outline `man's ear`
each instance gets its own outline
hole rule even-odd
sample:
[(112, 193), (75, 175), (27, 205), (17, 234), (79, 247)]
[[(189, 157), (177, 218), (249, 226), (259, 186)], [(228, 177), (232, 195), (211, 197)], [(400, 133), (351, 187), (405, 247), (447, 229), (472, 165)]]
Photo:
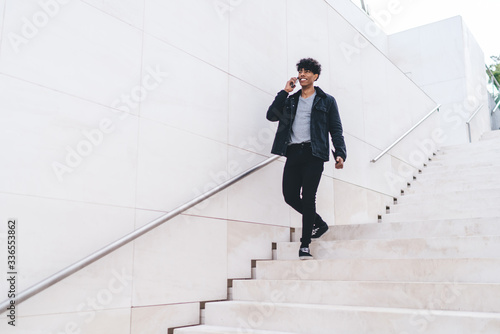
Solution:
[(317, 81), (319, 77), (319, 74), (315, 74), (315, 76), (316, 76), (314, 81)]

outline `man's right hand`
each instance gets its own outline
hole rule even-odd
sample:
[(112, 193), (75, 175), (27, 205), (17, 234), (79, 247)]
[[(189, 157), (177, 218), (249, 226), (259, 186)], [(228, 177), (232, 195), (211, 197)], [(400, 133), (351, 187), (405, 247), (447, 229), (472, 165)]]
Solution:
[(296, 85), (297, 79), (296, 77), (293, 77), (288, 81), (287, 82), (284, 90), (288, 93), (291, 93), (294, 89), (295, 88), (291, 86), (293, 85), (291, 84)]

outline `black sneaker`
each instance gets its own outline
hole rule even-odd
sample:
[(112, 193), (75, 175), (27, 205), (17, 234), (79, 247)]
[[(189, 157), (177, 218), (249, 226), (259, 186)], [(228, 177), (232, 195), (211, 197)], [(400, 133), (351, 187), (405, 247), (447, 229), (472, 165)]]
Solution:
[(300, 248), (299, 251), (299, 259), (303, 260), (312, 259), (313, 259), (312, 255), (310, 253), (309, 248)]
[(326, 224), (316, 228), (313, 228), (311, 236), (311, 239), (317, 239), (321, 237), (324, 233), (328, 231), (329, 227)]

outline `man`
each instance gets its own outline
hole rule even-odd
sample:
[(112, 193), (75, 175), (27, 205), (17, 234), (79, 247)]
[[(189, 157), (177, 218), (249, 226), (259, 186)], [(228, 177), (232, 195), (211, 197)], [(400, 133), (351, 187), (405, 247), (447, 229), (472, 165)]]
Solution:
[[(343, 136), (343, 130), (336, 102), (333, 97), (325, 93), (318, 87), (314, 87), (314, 82), (319, 78), (321, 71), (321, 65), (315, 60), (311, 58), (304, 58), (297, 63), (298, 77), (293, 77), (287, 81), (284, 90), (280, 91), (269, 108), (266, 116), (269, 121), (280, 121), (278, 126), (271, 153), (288, 157), (284, 168), (282, 189), (285, 201), (289, 205), (302, 215), (302, 233), (299, 259), (312, 259), (309, 248), (310, 240), (319, 238), (328, 230), (328, 226), (316, 212), (316, 194), (323, 170), (325, 162), (329, 160), (329, 133), (334, 147), (335, 168), (342, 169), (346, 156), (346, 148)], [(294, 90), (297, 80), (300, 84), (302, 89), (290, 96), (288, 95)]]

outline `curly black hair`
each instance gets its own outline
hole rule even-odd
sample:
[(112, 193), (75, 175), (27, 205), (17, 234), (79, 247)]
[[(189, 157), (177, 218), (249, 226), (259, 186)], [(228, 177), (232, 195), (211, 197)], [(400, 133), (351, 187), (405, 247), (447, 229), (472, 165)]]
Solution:
[(316, 60), (312, 58), (303, 58), (296, 64), (297, 68), (297, 71), (300, 71), (301, 69), (308, 70), (315, 74), (318, 74), (318, 78), (319, 78), (321, 71), (321, 64)]

